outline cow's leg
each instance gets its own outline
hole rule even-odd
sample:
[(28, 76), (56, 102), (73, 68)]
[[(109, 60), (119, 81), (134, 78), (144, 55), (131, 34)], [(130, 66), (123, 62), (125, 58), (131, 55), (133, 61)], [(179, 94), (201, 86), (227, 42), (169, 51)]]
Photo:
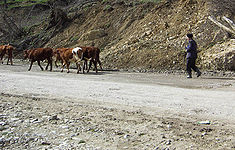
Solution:
[(11, 65), (13, 65), (12, 55), (10, 58)]
[(58, 67), (57, 62), (57, 58), (55, 61), (55, 65), (57, 69)]
[(32, 67), (33, 61), (31, 61), (30, 66), (28, 70), (29, 71), (30, 71)]
[(11, 64), (12, 66), (12, 56), (11, 52), (8, 52), (7, 56), (8, 55), (7, 65), (8, 65), (10, 60)]
[(48, 64), (47, 64), (46, 69), (47, 71), (49, 64), (50, 66), (50, 71), (52, 71), (52, 59), (50, 57), (48, 60)]
[(97, 61), (94, 61), (94, 63), (96, 74), (98, 72), (97, 67)]
[(87, 60), (85, 60), (84, 64), (85, 66), (86, 71), (88, 68)]
[(8, 57), (7, 61), (7, 65), (8, 65), (10, 58)]
[(83, 68), (83, 75), (85, 72), (84, 73), (85, 68), (85, 65), (87, 65), (87, 61), (85, 60), (84, 59)]
[(2, 65), (3, 63), (3, 55), (2, 54), (0, 61)]
[(66, 63), (67, 69), (67, 73), (71, 72), (69, 70), (70, 62), (68, 62)]
[(64, 60), (61, 67), (61, 71), (62, 73), (65, 65), (65, 61)]
[(52, 57), (50, 60), (50, 71), (52, 71)]
[(101, 70), (103, 70), (101, 63), (100, 59), (99, 61), (98, 59), (98, 63), (99, 65)]
[(80, 62), (78, 62), (76, 63), (77, 67), (77, 75), (81, 69), (80, 64)]
[(65, 64), (63, 63), (61, 68), (61, 72), (63, 72), (63, 71)]
[(13, 60), (12, 62), (13, 57), (13, 53), (12, 50), (9, 54), (9, 58), (10, 58), (11, 65), (13, 65)]
[(40, 61), (37, 61), (39, 66), (43, 72), (43, 68), (40, 64)]
[(89, 63), (89, 66), (87, 72), (88, 73), (91, 67), (93, 60), (92, 58)]
[(49, 60), (48, 58), (48, 62), (46, 67), (45, 70), (47, 70), (49, 65)]

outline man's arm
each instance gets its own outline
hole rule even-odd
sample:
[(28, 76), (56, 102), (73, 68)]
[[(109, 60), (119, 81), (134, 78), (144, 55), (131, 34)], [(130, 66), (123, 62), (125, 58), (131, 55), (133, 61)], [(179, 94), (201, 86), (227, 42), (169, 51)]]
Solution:
[(192, 42), (189, 42), (188, 46), (186, 47), (185, 47), (187, 52), (193, 51), (192, 50)]

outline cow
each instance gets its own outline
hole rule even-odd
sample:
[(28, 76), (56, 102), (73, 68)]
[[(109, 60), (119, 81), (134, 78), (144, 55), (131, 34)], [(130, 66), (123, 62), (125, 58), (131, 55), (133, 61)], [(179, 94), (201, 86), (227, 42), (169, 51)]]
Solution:
[(61, 49), (57, 51), (59, 54), (63, 62), (62, 68), (61, 71), (62, 73), (65, 65), (66, 65), (67, 69), (67, 73), (69, 73), (69, 66), (71, 62), (75, 62), (77, 66), (77, 72), (78, 74), (81, 69), (80, 66), (82, 54), (83, 53), (82, 48), (78, 47), (74, 48), (67, 48)]
[(11, 65), (13, 65), (12, 56), (13, 58), (13, 50), (14, 50), (16, 49), (12, 46), (8, 44), (9, 45), (1, 45), (0, 48), (0, 61), (3, 65), (3, 60), (2, 60), (5, 54), (9, 55), (8, 56), (7, 65), (8, 65), (10, 59)]
[(89, 66), (87, 72), (88, 73), (91, 67), (92, 63), (94, 64), (96, 73), (98, 72), (97, 67), (97, 63), (98, 63), (101, 69), (102, 70), (103, 70), (102, 68), (100, 58), (99, 60), (100, 49), (96, 47), (81, 47), (83, 51), (82, 58), (81, 58), (84, 62), (83, 68), (83, 72), (84, 74), (85, 66), (87, 66), (87, 61), (90, 60)]
[(53, 57), (55, 62), (54, 62), (57, 69), (58, 67), (57, 63), (58, 61), (62, 63), (60, 64), (63, 64), (63, 61), (60, 55), (61, 52), (62, 54), (64, 50), (67, 50), (67, 48), (57, 48), (53, 50)]
[(36, 49), (29, 50), (25, 50), (24, 53), (24, 59), (27, 59), (28, 58), (31, 62), (30, 66), (28, 70), (29, 71), (31, 70), (33, 62), (37, 61), (39, 66), (43, 72), (43, 68), (40, 64), (40, 61), (47, 60), (48, 62), (48, 63), (46, 67), (46, 71), (48, 69), (49, 63), (50, 65), (50, 71), (52, 71), (52, 65), (53, 49), (51, 48), (34, 48)]

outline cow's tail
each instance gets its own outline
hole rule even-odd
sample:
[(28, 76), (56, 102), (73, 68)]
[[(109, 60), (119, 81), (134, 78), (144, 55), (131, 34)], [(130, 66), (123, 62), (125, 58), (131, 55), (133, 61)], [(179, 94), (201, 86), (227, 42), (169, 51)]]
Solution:
[(49, 48), (49, 51), (47, 52), (48, 56), (47, 59), (48, 57), (48, 61), (52, 61), (53, 60), (54, 52), (52, 48)]
[(97, 48), (96, 55), (96, 63), (97, 61), (99, 65), (101, 69), (102, 70), (103, 70), (102, 67), (99, 55), (100, 54), (100, 50), (101, 49)]
[(52, 58), (54, 54), (54, 51), (51, 47), (50, 54), (51, 58)]

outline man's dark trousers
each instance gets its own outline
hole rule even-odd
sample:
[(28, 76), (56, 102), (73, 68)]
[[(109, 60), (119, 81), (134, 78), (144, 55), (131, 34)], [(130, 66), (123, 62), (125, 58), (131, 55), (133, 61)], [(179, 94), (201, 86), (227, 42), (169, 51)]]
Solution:
[(199, 70), (196, 66), (195, 64), (196, 60), (196, 58), (187, 58), (187, 68), (186, 69), (188, 74), (191, 75), (191, 70), (192, 68), (195, 72), (199, 72)]

